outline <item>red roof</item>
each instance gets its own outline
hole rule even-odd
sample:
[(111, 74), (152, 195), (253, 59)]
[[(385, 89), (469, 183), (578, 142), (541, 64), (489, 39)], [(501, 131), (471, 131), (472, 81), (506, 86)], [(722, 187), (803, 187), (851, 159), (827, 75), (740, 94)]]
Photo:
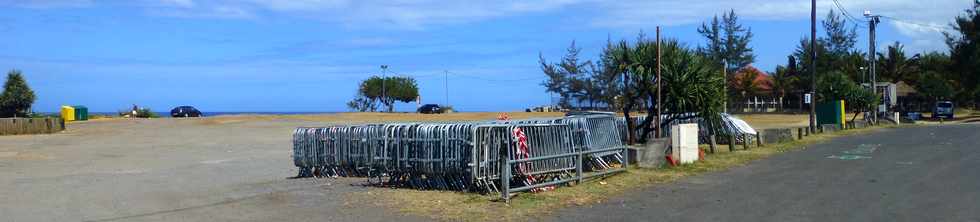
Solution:
[(757, 86), (758, 86), (760, 90), (767, 91), (771, 90), (771, 77), (766, 73), (750, 65), (739, 70), (733, 78), (735, 81), (741, 80), (742, 76), (746, 75), (747, 73), (752, 72), (756, 73), (757, 75), (754, 81)]

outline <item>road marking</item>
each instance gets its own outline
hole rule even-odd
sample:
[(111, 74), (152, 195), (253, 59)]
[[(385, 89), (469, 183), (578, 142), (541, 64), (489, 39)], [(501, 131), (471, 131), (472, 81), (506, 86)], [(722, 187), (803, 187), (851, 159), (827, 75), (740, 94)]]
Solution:
[(233, 159), (220, 159), (218, 160), (212, 160), (202, 161), (199, 163), (208, 164), (218, 164), (226, 162), (233, 161)]
[(869, 156), (869, 155), (876, 151), (882, 144), (860, 144), (857, 148), (848, 150), (841, 151), (842, 155), (831, 155), (826, 157), (830, 159), (849, 160), (871, 159), (873, 157)]
[(869, 156), (853, 155), (841, 155), (839, 156), (835, 155), (827, 156), (827, 158), (833, 159), (848, 160), (870, 159), (873, 158)]

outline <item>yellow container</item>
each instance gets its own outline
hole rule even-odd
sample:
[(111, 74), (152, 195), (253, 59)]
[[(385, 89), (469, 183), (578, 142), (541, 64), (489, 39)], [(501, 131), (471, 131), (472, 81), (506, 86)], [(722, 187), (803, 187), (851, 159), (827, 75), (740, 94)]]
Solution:
[(841, 115), (841, 119), (840, 117), (841, 122), (839, 124), (843, 125), (846, 124), (846, 109), (845, 102), (844, 100), (840, 100), (840, 104), (841, 110), (840, 108)]
[(62, 117), (64, 121), (68, 122), (69, 121), (74, 121), (75, 119), (75, 111), (73, 107), (71, 106), (62, 106), (61, 109), (61, 117)]

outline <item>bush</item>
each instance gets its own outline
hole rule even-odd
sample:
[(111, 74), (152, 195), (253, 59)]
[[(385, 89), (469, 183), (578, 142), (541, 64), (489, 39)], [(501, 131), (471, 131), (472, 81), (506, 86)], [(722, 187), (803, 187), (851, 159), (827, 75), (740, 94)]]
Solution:
[(452, 113), (456, 112), (456, 111), (453, 106), (450, 105), (446, 105), (446, 106), (441, 107), (440, 113)]
[(120, 117), (141, 118), (159, 118), (160, 116), (149, 108), (137, 108), (135, 114), (134, 114), (132, 110), (124, 111), (120, 111), (118, 112)]
[(136, 118), (159, 118), (159, 115), (154, 112), (149, 108), (142, 108), (137, 111)]

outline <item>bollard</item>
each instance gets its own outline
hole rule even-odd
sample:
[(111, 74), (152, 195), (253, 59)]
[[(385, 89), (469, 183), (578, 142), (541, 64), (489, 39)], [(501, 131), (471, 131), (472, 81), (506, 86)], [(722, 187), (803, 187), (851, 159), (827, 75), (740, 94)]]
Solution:
[(743, 141), (742, 145), (744, 150), (748, 150), (749, 148), (749, 139), (748, 134), (743, 134), (742, 137)]
[(717, 144), (716, 139), (716, 135), (710, 135), (709, 137), (710, 143), (709, 145), (710, 149), (710, 153), (714, 154), (715, 153), (715, 149)]
[(763, 145), (761, 137), (762, 132), (761, 134), (761, 132), (757, 132), (756, 137), (755, 135), (756, 143), (757, 147), (762, 147)]
[(734, 152), (735, 148), (735, 144), (736, 142), (734, 134), (730, 134), (729, 137), (729, 150), (730, 152)]

